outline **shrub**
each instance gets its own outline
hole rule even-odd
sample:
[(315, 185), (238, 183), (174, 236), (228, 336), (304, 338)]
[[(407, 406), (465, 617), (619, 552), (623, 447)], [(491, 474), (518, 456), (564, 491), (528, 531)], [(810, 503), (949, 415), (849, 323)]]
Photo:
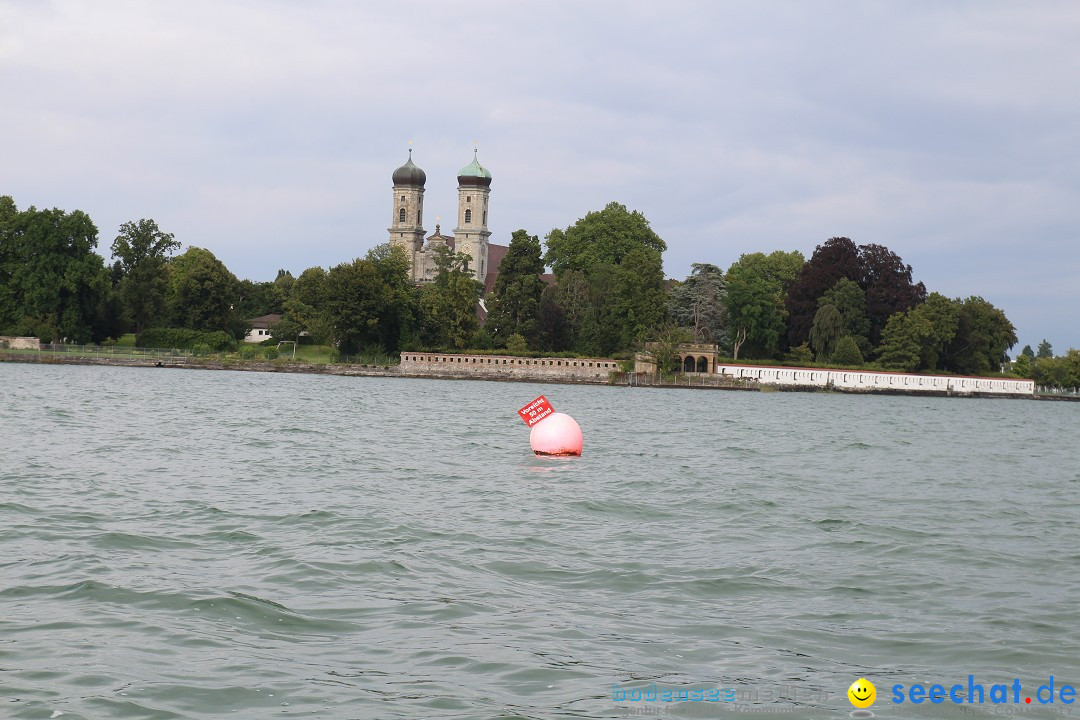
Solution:
[(857, 341), (851, 335), (846, 335), (839, 340), (833, 353), (830, 358), (833, 363), (848, 366), (857, 366), (862, 364), (864, 359), (858, 347)]
[(276, 360), (279, 356), (279, 350), (275, 347), (267, 347), (262, 350), (263, 357), (267, 360)]
[(154, 328), (146, 330), (137, 337), (136, 342), (137, 346), (149, 348), (165, 348), (194, 349), (194, 345), (201, 344), (206, 345), (210, 351), (217, 352), (232, 351), (236, 349), (236, 341), (227, 333), (223, 331), (199, 331), (186, 328)]
[(528, 347), (526, 339), (520, 333), (515, 333), (510, 335), (507, 341), (506, 349), (509, 354), (514, 355), (522, 354), (528, 352)]
[(191, 348), (192, 354), (199, 357), (204, 357), (210, 355), (211, 350), (209, 345), (205, 343), (195, 343)]
[(244, 360), (251, 360), (256, 358), (258, 354), (258, 350), (250, 345), (246, 345), (241, 347), (239, 351), (240, 358)]
[(785, 360), (799, 364), (806, 365), (813, 361), (813, 356), (810, 348), (807, 342), (803, 343), (795, 347), (785, 356)]
[[(485, 328), (481, 328), (474, 332), (471, 341), (471, 347), (479, 349), (484, 349), (489, 350), (494, 349), (494, 343), (491, 335)], [(413, 348), (402, 348), (408, 350)]]

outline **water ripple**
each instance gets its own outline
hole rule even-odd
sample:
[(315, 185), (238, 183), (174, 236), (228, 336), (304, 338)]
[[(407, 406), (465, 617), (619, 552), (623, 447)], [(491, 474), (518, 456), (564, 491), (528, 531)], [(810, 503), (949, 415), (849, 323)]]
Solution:
[[(846, 716), (845, 687), (860, 675), (889, 684), (980, 677), (1080, 683), (1077, 583), (1080, 478), (1076, 404), (821, 395), (733, 393), (0, 364), (0, 682), (5, 690), (0, 715), (15, 718), (262, 718), (279, 715), (349, 718), (614, 718), (628, 710), (610, 697), (612, 682), (763, 689), (782, 685), (829, 691), (827, 697), (790, 706)], [(586, 429), (586, 455), (575, 459), (535, 458), (515, 410), (542, 392)]]

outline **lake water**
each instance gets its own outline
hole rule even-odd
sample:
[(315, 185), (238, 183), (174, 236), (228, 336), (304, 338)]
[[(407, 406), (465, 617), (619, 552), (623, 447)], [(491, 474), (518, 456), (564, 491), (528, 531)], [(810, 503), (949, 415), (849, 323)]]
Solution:
[[(1080, 403), (678, 390), (198, 371), (0, 364), (0, 718), (324, 718), (555, 719), (652, 715), (714, 717), (751, 711), (766, 717), (847, 717), (853, 709), (845, 690), (860, 675), (877, 684), (877, 717), (974, 717), (973, 713), (1058, 717), (1080, 706), (1024, 704), (1041, 683), (1080, 685), (1080, 448)], [(541, 393), (578, 420), (585, 434), (585, 455), (574, 459), (536, 459), (516, 410)], [(984, 686), (1021, 680), (1021, 703), (997, 707), (890, 703), (892, 685), (967, 683), (971, 674)], [(617, 695), (652, 688), (736, 691), (720, 702), (630, 701)]]

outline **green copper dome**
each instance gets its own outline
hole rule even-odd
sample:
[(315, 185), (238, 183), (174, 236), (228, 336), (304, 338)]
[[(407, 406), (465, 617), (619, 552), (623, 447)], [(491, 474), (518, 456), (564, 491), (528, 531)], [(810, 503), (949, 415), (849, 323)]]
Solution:
[(491, 173), (480, 164), (476, 156), (476, 150), (474, 150), (474, 158), (471, 164), (461, 169), (458, 174), (458, 178), (459, 186), (469, 185), (482, 186), (486, 187), (490, 185), (492, 178)]

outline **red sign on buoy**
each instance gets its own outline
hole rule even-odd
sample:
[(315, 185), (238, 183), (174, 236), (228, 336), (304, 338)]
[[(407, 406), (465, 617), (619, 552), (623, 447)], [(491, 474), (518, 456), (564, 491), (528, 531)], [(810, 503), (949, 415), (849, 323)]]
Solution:
[(528, 427), (532, 427), (555, 412), (545, 396), (542, 395), (537, 398), (518, 411), (519, 414)]

